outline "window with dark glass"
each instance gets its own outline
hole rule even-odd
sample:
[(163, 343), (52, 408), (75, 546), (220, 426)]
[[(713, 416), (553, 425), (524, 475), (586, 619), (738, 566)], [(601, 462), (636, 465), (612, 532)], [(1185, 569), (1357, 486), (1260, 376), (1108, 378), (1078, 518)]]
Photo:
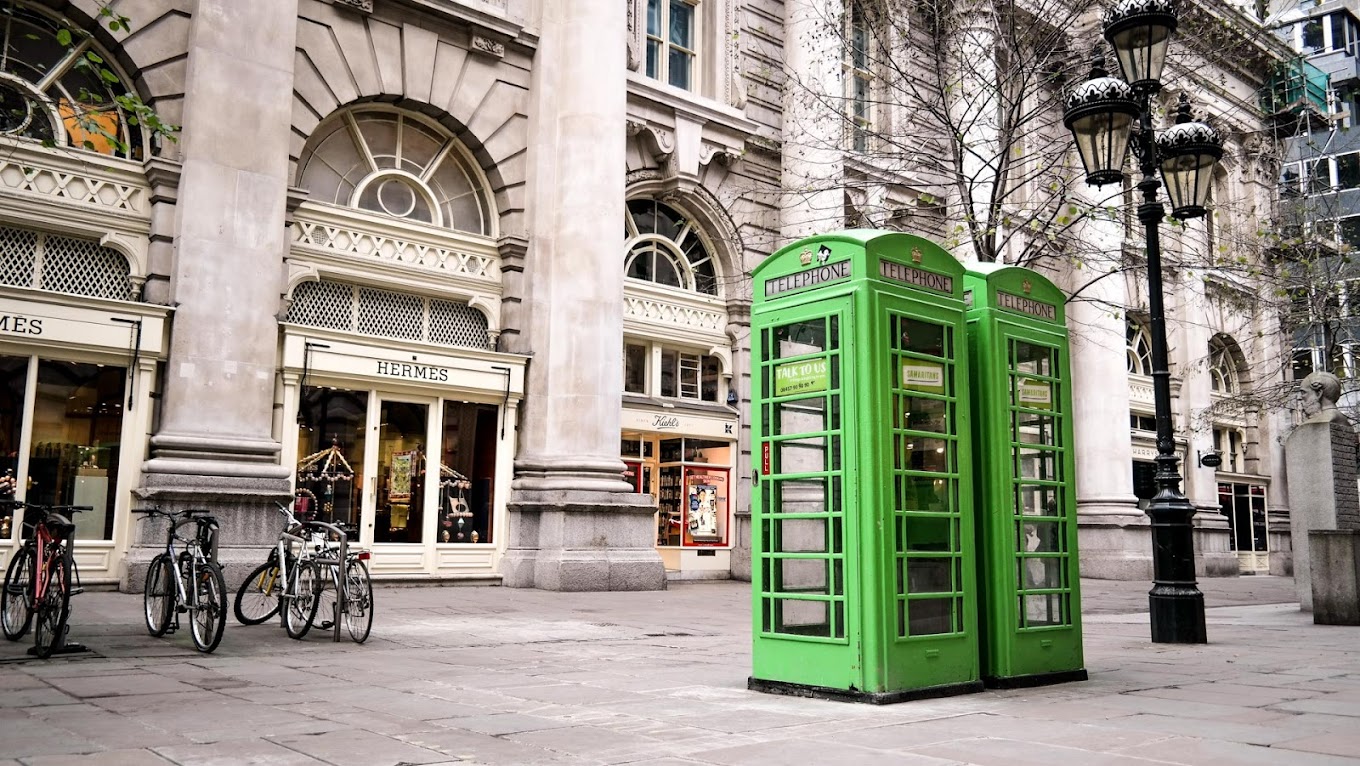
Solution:
[(1315, 18), (1305, 21), (1302, 25), (1302, 47), (1304, 53), (1315, 53), (1322, 52), (1325, 47), (1323, 18)]
[(872, 37), (863, 2), (859, 0), (852, 0), (846, 5), (845, 48), (845, 62), (847, 110), (848, 122), (851, 136), (850, 147), (853, 151), (864, 152), (870, 149), (870, 137), (873, 125), (873, 101), (871, 95), (873, 78), (871, 62), (872, 48)]
[(648, 77), (662, 81), (681, 89), (688, 90), (693, 89), (694, 69), (697, 49), (695, 16), (697, 10), (694, 3), (683, 0), (648, 0), (647, 19), (646, 73)]
[(624, 390), (629, 393), (646, 394), (648, 349), (647, 345), (633, 344), (625, 344), (625, 365)]
[(1351, 189), (1360, 188), (1360, 153), (1348, 153), (1336, 157), (1337, 173), (1337, 184), (1340, 189)]
[(42, 360), (38, 364), (26, 500), (40, 505), (88, 505), (94, 510), (76, 515), (77, 539), (112, 540), (124, 403), (126, 398), (126, 368), (105, 365)]

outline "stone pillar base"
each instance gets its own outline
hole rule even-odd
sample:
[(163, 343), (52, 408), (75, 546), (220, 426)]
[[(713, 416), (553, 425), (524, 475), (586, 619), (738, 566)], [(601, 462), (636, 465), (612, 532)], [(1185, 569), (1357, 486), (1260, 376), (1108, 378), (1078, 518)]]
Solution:
[(1231, 548), (1231, 530), (1226, 518), (1217, 512), (1217, 508), (1199, 508), (1197, 514), (1192, 518), (1195, 554), (1196, 574), (1197, 578), (1212, 577), (1236, 577), (1241, 574), (1239, 561), (1237, 555)]
[[(218, 555), (229, 590), (233, 590), (249, 571), (266, 559), (267, 549), (276, 543), (283, 518), (276, 511), (275, 501), (287, 503), (291, 498), (289, 481), (283, 468), (273, 466), (279, 476), (251, 476), (148, 472), (144, 475), (142, 487), (135, 492), (144, 507), (158, 506), (169, 512), (198, 507), (209, 511), (219, 520)], [(133, 514), (132, 545), (128, 552), (120, 579), (120, 591), (136, 593), (142, 591), (148, 566), (153, 557), (164, 550), (166, 529), (164, 520), (152, 521), (139, 514)]]
[(1360, 625), (1360, 530), (1314, 530), (1309, 532), (1312, 602), (1315, 624), (1344, 625)]
[(559, 591), (617, 591), (662, 590), (667, 587), (664, 565), (654, 546), (656, 505), (648, 495), (628, 493), (559, 490), (514, 490), (509, 502), (509, 545), (500, 567), (504, 586)]
[(1079, 510), (1077, 518), (1081, 577), (1115, 580), (1153, 580), (1153, 570), (1150, 523), (1146, 515), (1139, 513), (1098, 513)]
[(733, 547), (731, 551), (730, 570), (732, 579), (748, 582), (752, 581), (752, 540), (753, 518), (750, 513), (733, 514)]

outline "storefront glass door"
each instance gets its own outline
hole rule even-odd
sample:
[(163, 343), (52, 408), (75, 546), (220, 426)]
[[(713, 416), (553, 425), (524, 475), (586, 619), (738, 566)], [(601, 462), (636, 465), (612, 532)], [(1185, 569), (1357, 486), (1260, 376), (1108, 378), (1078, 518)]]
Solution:
[(424, 520), (429, 414), (429, 404), (390, 400), (381, 400), (379, 407), (379, 418), (376, 443), (372, 446), (377, 452), (377, 488), (373, 513), (374, 543), (422, 543), (424, 539)]

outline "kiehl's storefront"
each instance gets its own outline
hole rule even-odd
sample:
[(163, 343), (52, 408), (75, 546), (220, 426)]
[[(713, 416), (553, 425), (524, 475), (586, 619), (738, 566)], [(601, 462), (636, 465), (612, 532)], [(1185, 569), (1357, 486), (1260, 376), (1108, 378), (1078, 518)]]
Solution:
[(732, 473), (737, 454), (738, 419), (729, 411), (696, 411), (687, 409), (630, 405), (623, 408), (620, 453), (626, 467), (625, 479), (639, 492), (652, 495), (657, 500), (656, 545), (670, 576), (679, 579), (728, 579), (731, 565), (731, 515), (734, 502)]
[(128, 542), (132, 490), (138, 485), (152, 420), (152, 401), (157, 365), (165, 358), (168, 307), (16, 288), (0, 288), (0, 564), (6, 566), (22, 536), (25, 513), (7, 499), (42, 505), (87, 505), (93, 510), (76, 514), (76, 561), (84, 585), (116, 583)]
[(284, 336), (280, 431), (285, 450), (285, 464), (294, 466), (295, 503), (325, 521), (359, 526), (359, 542), (373, 551), (371, 563), (374, 577), (486, 578), (494, 575), (505, 547), (506, 513), (515, 449), (515, 418), (524, 390), (524, 356), (381, 339), (373, 342), (343, 334), (287, 326)]

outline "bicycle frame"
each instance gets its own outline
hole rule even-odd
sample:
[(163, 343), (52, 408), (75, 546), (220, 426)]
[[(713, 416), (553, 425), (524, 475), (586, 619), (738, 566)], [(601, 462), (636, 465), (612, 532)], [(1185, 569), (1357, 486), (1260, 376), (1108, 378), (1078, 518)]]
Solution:
[[(57, 565), (60, 556), (71, 555), (73, 585), (72, 589), (73, 593), (78, 589), (79, 575), (69, 541), (55, 538), (51, 533), (47, 523), (47, 513), (55, 512), (58, 507), (44, 508), (44, 514), (42, 519), (24, 525), (34, 529), (34, 536), (31, 543), (35, 550), (34, 568), (28, 600), (31, 609), (47, 595), (47, 589), (53, 567)], [(28, 508), (43, 508), (42, 506), (24, 506)]]
[[(204, 551), (197, 538), (181, 537), (178, 532), (182, 527), (192, 524), (197, 528), (205, 522), (201, 516), (187, 515), (178, 519), (172, 514), (150, 511), (138, 511), (165, 517), (169, 525), (164, 552), (174, 574), (176, 603), (189, 607), (198, 608), (198, 588), (186, 588), (185, 580), (195, 581), (202, 566), (211, 561), (211, 551)], [(187, 573), (180, 568), (180, 555), (190, 551), (189, 568)], [(184, 543), (182, 549), (176, 550), (175, 542)], [(178, 610), (175, 611), (175, 620), (178, 625)]]

